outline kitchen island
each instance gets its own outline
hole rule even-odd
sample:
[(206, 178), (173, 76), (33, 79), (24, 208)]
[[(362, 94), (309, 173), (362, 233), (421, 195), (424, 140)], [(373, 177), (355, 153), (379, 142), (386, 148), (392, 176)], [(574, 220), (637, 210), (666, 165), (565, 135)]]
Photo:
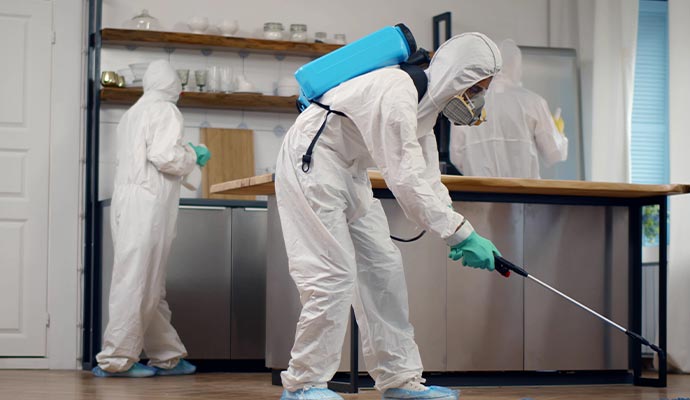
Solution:
[[(447, 245), (429, 233), (414, 243), (397, 243), (402, 253), (409, 292), (410, 314), (425, 370), (439, 373), (437, 377), (447, 384), (458, 384), (619, 383), (665, 385), (667, 367), (662, 363), (658, 379), (642, 378), (642, 348), (626, 336), (557, 296), (514, 275), (508, 280), (496, 273), (467, 268), (447, 258)], [(506, 258), (526, 268), (530, 273), (635, 332), (641, 331), (642, 299), (642, 206), (660, 205), (660, 243), (667, 242), (667, 196), (690, 192), (688, 185), (643, 185), (593, 182), (441, 176), (451, 195), (454, 208), (467, 217), (479, 233), (493, 241)], [(213, 185), (214, 193), (268, 195), (267, 269), (266, 366), (277, 372), (287, 367), (300, 305), (296, 288), (290, 278), (275, 197), (274, 177), (270, 174)], [(381, 199), (388, 218), (391, 234), (400, 237), (413, 237), (421, 230), (406, 218), (379, 173), (371, 172), (370, 177), (375, 196)], [(666, 301), (667, 261), (666, 246), (659, 246), (658, 345), (666, 349)], [(364, 370), (363, 364), (349, 365), (359, 358), (356, 341), (346, 340), (340, 370)], [(349, 383), (333, 386), (344, 391), (357, 391), (358, 375), (351, 374)]]

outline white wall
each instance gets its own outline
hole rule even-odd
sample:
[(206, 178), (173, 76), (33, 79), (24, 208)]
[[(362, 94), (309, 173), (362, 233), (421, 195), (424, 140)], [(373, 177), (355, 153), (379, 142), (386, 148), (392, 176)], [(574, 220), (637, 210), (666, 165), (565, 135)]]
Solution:
[(53, 0), (53, 17), (56, 42), (53, 47), (52, 62), (52, 83), (50, 88), (46, 88), (46, 95), (51, 96), (50, 157), (48, 280), (47, 306), (51, 321), (48, 329), (46, 358), (0, 358), (0, 368), (35, 368), (72, 369), (78, 366), (80, 331), (78, 327), (80, 319), (80, 300), (81, 230), (82, 222), (79, 217), (80, 207), (82, 200), (82, 166), (80, 162), (82, 129), (82, 86), (84, 79), (82, 74), (83, 12), (81, 0)]
[[(125, 22), (145, 8), (158, 19), (165, 30), (188, 31), (185, 21), (194, 15), (208, 16), (213, 25), (225, 18), (238, 20), (240, 27), (239, 36), (261, 36), (264, 21), (281, 21), (286, 28), (292, 23), (306, 23), (310, 35), (317, 31), (326, 31), (331, 38), (334, 33), (345, 33), (350, 42), (383, 26), (403, 22), (412, 30), (420, 46), (431, 50), (433, 42), (432, 17), (447, 11), (452, 11), (452, 34), (467, 31), (482, 31), (497, 41), (511, 37), (520, 45), (537, 46), (549, 46), (549, 0), (522, 0), (518, 2), (503, 0), (472, 1), (442, 0), (427, 3), (410, 0), (327, 2), (311, 0), (260, 0), (238, 6), (238, 2), (221, 2), (214, 0), (199, 0), (192, 2), (180, 0), (104, 0), (103, 27), (122, 27)], [(266, 55), (251, 55), (243, 62), (237, 53), (217, 51), (205, 58), (199, 51), (176, 51), (169, 55), (161, 49), (137, 49), (133, 51), (122, 48), (108, 48), (103, 51), (102, 70), (118, 70), (136, 62), (146, 62), (159, 58), (168, 58), (175, 68), (205, 68), (212, 65), (231, 65), (236, 74), (243, 73), (262, 93), (271, 94), (278, 79), (293, 74), (298, 67), (311, 60), (304, 57), (290, 57), (282, 61)], [(185, 120), (185, 140), (197, 142), (199, 125), (206, 124), (216, 127), (234, 128), (243, 123), (255, 132), (255, 173), (271, 172), (284, 133), (294, 121), (296, 114), (243, 113), (236, 111), (215, 111), (182, 109)], [(111, 196), (114, 170), (115, 127), (126, 107), (105, 106), (101, 118), (101, 184), (99, 198), (105, 199)], [(567, 11), (573, 7), (561, 0), (550, 0), (556, 3), (555, 11), (564, 15), (558, 29), (557, 46), (571, 47), (578, 41), (572, 37), (576, 29), (574, 15)], [(199, 195), (182, 188), (182, 197), (196, 197)]]
[[(687, 155), (690, 144), (690, 136), (688, 132), (687, 111), (690, 100), (690, 46), (687, 41), (690, 36), (690, 25), (688, 21), (690, 14), (690, 2), (683, 0), (669, 0), (669, 80), (670, 164), (670, 181), (676, 183), (690, 183), (690, 160)], [(690, 227), (687, 223), (690, 219), (690, 195), (672, 197), (670, 205), (671, 222), (669, 264), (669, 360), (685, 372), (690, 372), (690, 315), (687, 311), (687, 305), (690, 301), (688, 289), (690, 285), (690, 248), (686, 244), (690, 234)]]

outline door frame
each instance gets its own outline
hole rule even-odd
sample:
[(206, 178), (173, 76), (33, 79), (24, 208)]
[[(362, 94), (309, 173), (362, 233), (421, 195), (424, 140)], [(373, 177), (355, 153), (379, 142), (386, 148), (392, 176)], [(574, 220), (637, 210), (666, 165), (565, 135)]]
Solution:
[(47, 94), (51, 96), (50, 107), (51, 112), (49, 129), (50, 135), (49, 151), (50, 159), (48, 242), (48, 264), (47, 309), (50, 316), (50, 323), (47, 333), (47, 357), (25, 358), (0, 358), (0, 369), (20, 368), (37, 369), (75, 369), (79, 367), (80, 347), (79, 324), (80, 326), (82, 253), (83, 167), (84, 113), (83, 109), (85, 57), (82, 52), (86, 43), (84, 31), (85, 8), (82, 0), (43, 0), (53, 3), (53, 29), (55, 33), (52, 51), (51, 84)]

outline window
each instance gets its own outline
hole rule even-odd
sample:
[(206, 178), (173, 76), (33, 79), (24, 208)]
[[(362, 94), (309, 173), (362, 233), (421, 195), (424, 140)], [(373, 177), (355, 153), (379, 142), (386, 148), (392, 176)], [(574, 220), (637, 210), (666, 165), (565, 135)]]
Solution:
[[(668, 84), (668, 5), (666, 1), (654, 0), (640, 0), (636, 53), (631, 142), (631, 178), (633, 183), (652, 184), (669, 183)], [(644, 245), (658, 245), (658, 208), (648, 207), (643, 211)]]

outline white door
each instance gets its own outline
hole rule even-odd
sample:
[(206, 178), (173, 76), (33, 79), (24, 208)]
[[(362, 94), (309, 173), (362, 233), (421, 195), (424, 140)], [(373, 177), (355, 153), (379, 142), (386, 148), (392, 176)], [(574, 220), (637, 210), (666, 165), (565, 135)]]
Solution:
[(1, 0), (0, 5), (0, 356), (46, 356), (47, 305), (46, 301), (47, 279), (49, 180), (49, 153), (52, 43), (52, 2), (44, 0)]

